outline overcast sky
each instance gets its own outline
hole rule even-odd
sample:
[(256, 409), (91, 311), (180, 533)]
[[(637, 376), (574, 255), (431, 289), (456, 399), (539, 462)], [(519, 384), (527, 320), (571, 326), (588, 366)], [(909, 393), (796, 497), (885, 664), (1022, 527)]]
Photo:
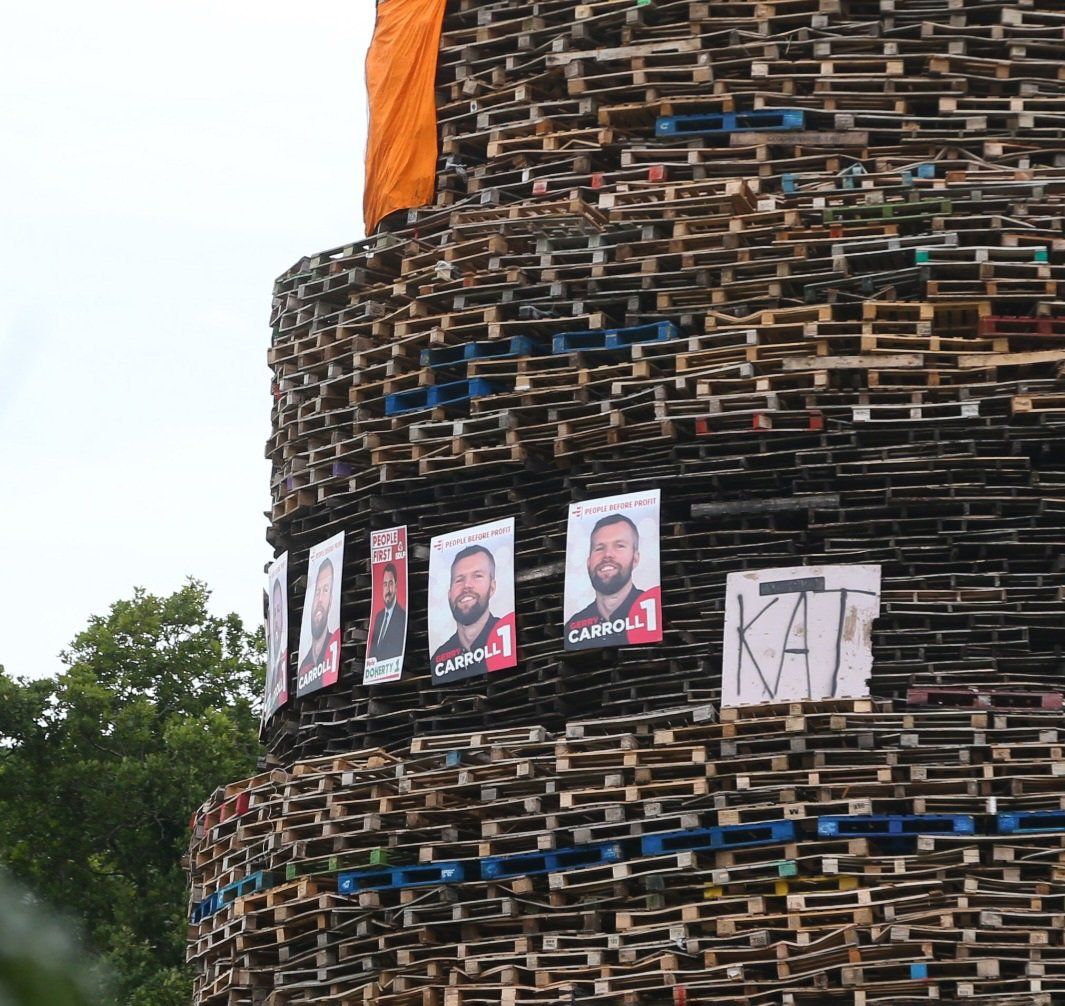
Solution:
[(2, 459), (0, 661), (10, 673), (36, 676), (60, 670), (59, 652), (88, 621), (137, 586), (170, 593), (192, 574), (213, 588), (215, 612), (235, 611), (255, 623), (261, 615), (268, 477), (263, 449), (269, 426), (268, 322), (272, 279), (301, 256), (362, 237), (361, 184), (366, 115), (362, 64), (372, 28), (372, 0), (324, 0), (298, 5), (267, 0), (57, 2), (15, 5), (6, 11), (0, 43), (0, 453)]

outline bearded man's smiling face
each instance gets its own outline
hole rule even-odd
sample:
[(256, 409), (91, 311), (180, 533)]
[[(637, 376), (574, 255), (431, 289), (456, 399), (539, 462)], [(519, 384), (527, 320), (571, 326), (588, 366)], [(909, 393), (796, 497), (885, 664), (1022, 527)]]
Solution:
[(634, 567), (638, 564), (639, 556), (636, 534), (626, 522), (619, 521), (599, 528), (591, 537), (587, 569), (593, 587), (598, 594), (609, 595), (617, 593), (630, 583)]
[(482, 552), (461, 559), (453, 565), (448, 597), (450, 608), (457, 623), (461, 625), (473, 625), (488, 609), (489, 603), (495, 590), (495, 582), (492, 572), (490, 557)]

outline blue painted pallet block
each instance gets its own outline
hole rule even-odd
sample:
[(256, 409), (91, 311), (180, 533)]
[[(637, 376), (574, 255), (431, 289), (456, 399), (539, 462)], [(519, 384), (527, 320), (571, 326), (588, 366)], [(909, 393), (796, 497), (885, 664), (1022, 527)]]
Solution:
[(264, 871), (259, 871), (217, 890), (197, 904), (191, 915), (191, 921), (195, 924), (213, 915), (240, 897), (272, 888), (279, 883), (279, 875)]
[(438, 406), (456, 405), (468, 400), (494, 393), (497, 389), (492, 383), (482, 377), (456, 381), (398, 392), (387, 395), (385, 399), (385, 415), (391, 416)]
[(385, 416), (391, 416), (413, 411), (424, 409), (428, 407), (428, 387), (420, 387), (390, 394), (385, 397)]
[(621, 845), (615, 842), (607, 842), (555, 850), (549, 856), (551, 872), (561, 872), (619, 862), (625, 858)]
[(854, 837), (901, 838), (929, 834), (944, 834), (971, 835), (975, 833), (975, 819), (967, 815), (854, 815), (850, 816), (829, 816), (818, 818), (817, 831), (819, 837)]
[(750, 847), (774, 844), (795, 839), (795, 827), (793, 821), (771, 821), (750, 824), (730, 825), (646, 835), (641, 837), (641, 854), (645, 856), (665, 854), (675, 852)]
[(656, 136), (718, 135), (752, 131), (767, 132), (800, 130), (805, 128), (806, 118), (805, 111), (801, 109), (764, 109), (744, 112), (709, 113), (659, 117), (656, 121)]
[(259, 871), (222, 888), (220, 891), (216, 892), (220, 898), (220, 907), (231, 903), (240, 897), (272, 888), (278, 883), (278, 876), (264, 871)]
[(679, 330), (673, 322), (663, 321), (629, 328), (605, 329), (562, 333), (554, 336), (552, 340), (552, 354), (558, 354), (575, 351), (590, 350), (620, 349), (635, 344), (671, 340), (679, 337)]
[(437, 886), (461, 882), (466, 879), (466, 865), (460, 862), (425, 864), (378, 870), (346, 871), (338, 874), (337, 889), (339, 893), (354, 894), (362, 891), (398, 889), (423, 886)]
[(492, 394), (496, 390), (494, 384), (483, 378), (475, 378), (468, 380), (450, 382), (428, 387), (428, 403), (430, 407), (457, 403)]
[(512, 856), (486, 857), (480, 864), (482, 878), (487, 880), (502, 879), (567, 871), (618, 862), (625, 858), (619, 843), (596, 843), (540, 853), (517, 854)]
[(220, 892), (216, 891), (209, 896), (198, 903), (193, 910), (191, 916), (191, 920), (192, 924), (197, 924), (216, 913), (221, 908)]
[(481, 878), (488, 880), (503, 879), (540, 874), (550, 872), (548, 852), (538, 852), (506, 856), (486, 857), (480, 861)]
[(477, 341), (453, 346), (428, 348), (421, 351), (420, 358), (421, 365), (433, 369), (445, 369), (450, 367), (463, 366), (471, 360), (484, 359), (503, 359), (534, 355), (538, 354), (539, 346), (526, 336), (515, 336), (507, 339), (490, 341)]
[(1030, 812), (1007, 812), (996, 814), (996, 829), (999, 834), (1018, 834), (1065, 831), (1065, 811), (1034, 811)]

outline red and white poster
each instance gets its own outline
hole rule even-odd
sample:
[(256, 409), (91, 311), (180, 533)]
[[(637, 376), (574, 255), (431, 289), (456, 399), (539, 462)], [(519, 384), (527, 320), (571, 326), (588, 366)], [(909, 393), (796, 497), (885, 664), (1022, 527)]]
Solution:
[(516, 666), (517, 661), (514, 605), (514, 575), (515, 523), (513, 517), (435, 537), (431, 540), (428, 599), (429, 649), (433, 684), (445, 684)]
[(654, 643), (662, 640), (660, 557), (660, 489), (640, 493), (612, 496), (569, 505), (564, 602), (564, 649), (577, 650)]
[(300, 634), (297, 685), (297, 698), (334, 684), (338, 681), (341, 651), (341, 636), (340, 615), (344, 544), (344, 531), (336, 535), (310, 550), (306, 593)]
[(407, 563), (407, 527), (401, 526), (371, 533), (371, 547), (370, 564), (372, 585), (371, 612), (366, 660), (364, 664), (363, 685), (400, 680), (402, 673), (407, 632), (408, 590)]
[(261, 723), (266, 723), (276, 711), (288, 702), (288, 626), (287, 587), (288, 552), (285, 552), (272, 563), (268, 571), (267, 600), (267, 664)]

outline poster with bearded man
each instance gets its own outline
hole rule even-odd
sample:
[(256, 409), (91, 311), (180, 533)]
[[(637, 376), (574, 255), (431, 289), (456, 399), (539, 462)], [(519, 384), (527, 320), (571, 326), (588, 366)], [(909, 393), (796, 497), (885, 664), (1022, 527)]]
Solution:
[(288, 634), (287, 579), (288, 555), (286, 551), (272, 563), (268, 570), (266, 635), (267, 641), (267, 665), (262, 713), (263, 725), (288, 701)]
[(569, 505), (564, 602), (564, 649), (578, 650), (660, 642), (662, 638), (661, 590), (659, 549), (660, 533), (660, 490), (614, 496)]
[(310, 550), (307, 584), (300, 635), (297, 683), (297, 698), (335, 684), (338, 679), (341, 651), (340, 615), (344, 544), (343, 531)]
[(429, 579), (429, 647), (432, 680), (437, 686), (517, 666), (514, 605), (514, 518), (506, 519), (435, 537), (431, 541)]

